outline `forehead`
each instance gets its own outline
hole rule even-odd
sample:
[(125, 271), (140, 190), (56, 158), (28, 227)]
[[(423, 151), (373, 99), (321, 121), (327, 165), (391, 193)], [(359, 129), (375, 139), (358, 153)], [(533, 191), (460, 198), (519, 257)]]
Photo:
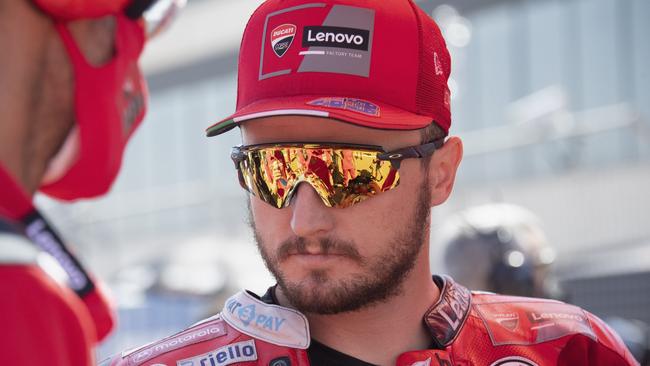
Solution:
[(241, 126), (243, 143), (246, 145), (279, 142), (325, 142), (348, 143), (379, 145), (387, 149), (391, 149), (420, 144), (420, 130), (403, 131), (387, 130), (382, 130), (363, 127), (333, 119), (307, 116), (278, 116), (276, 117), (262, 118), (245, 122)]

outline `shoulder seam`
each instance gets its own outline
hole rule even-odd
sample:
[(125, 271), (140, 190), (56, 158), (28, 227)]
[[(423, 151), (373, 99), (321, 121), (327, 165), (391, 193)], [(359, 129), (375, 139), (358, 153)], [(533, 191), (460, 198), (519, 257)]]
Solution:
[[(568, 304), (558, 300), (550, 299), (533, 298), (525, 297), (521, 297), (507, 296), (496, 294), (483, 294), (485, 293), (478, 294), (472, 293), (473, 303), (477, 305), (489, 304), (493, 304), (514, 303), (512, 304), (521, 303), (547, 303), (562, 304), (570, 306), (576, 306), (574, 305)], [(497, 298), (497, 301), (483, 302), (474, 298), (478, 295), (479, 296), (487, 296), (490, 298)]]
[[(616, 347), (611, 347), (603, 342), (601, 340), (598, 336), (598, 334), (594, 331), (595, 339), (594, 340), (596, 343), (609, 350), (615, 354), (627, 363), (628, 360), (625, 356), (625, 351), (629, 351), (626, 346), (621, 339), (614, 338), (615, 341), (619, 341), (624, 348), (622, 349)], [(599, 324), (594, 324), (593, 317), (596, 316), (586, 310), (581, 308), (582, 311), (589, 323), (589, 324), (593, 331), (595, 327), (598, 328), (604, 328)], [(611, 332), (614, 337), (621, 337), (611, 329), (609, 327), (605, 322), (598, 318), (605, 326), (605, 330)], [(611, 342), (613, 346), (616, 346), (616, 342)]]

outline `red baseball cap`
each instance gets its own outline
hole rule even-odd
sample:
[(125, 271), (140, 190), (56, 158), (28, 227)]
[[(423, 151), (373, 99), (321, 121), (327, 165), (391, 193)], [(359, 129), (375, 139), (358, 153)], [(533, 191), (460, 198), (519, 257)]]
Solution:
[(307, 115), (331, 118), (371, 128), (399, 130), (412, 130), (426, 127), (433, 122), (448, 132), (451, 123), (450, 94), (447, 83), (451, 70), (451, 59), (441, 32), (435, 22), (411, 0), (321, 0), (317, 2), (305, 0), (267, 0), (255, 11), (246, 27), (240, 49), (239, 62), (237, 107), (234, 114), (208, 128), (207, 135), (214, 136), (230, 130), (241, 123), (263, 117), (289, 115)]

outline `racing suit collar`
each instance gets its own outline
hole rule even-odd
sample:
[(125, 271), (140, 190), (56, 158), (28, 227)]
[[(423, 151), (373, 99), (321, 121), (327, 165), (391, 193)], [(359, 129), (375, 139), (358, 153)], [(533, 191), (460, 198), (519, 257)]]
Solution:
[(310, 335), (307, 317), (296, 310), (273, 304), (266, 303), (250, 291), (241, 291), (228, 299), (221, 313), (222, 319), (232, 327), (249, 336), (279, 346), (301, 349), (307, 349), (310, 344)]
[[(471, 305), (471, 293), (468, 289), (454, 281), (451, 277), (443, 275), (433, 275), (433, 281), (440, 290), (440, 296), (437, 301), (427, 310), (423, 316), (423, 322), (432, 335), (433, 345), (435, 349), (444, 349), (454, 341), (464, 325), (470, 311)], [(266, 293), (260, 298), (257, 298), (262, 302), (267, 304), (280, 305), (275, 295), (277, 284), (268, 289)]]
[(431, 306), (424, 315), (423, 320), (427, 328), (433, 337), (435, 348), (443, 349), (450, 345), (457, 337), (465, 323), (471, 308), (471, 293), (468, 289), (454, 281), (450, 276), (433, 276), (433, 280), (440, 289), (441, 293), (438, 301)]

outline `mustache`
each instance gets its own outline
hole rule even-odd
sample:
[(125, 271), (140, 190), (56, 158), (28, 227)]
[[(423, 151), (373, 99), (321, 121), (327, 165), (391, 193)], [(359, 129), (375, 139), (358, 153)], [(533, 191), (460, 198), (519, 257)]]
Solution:
[[(364, 262), (363, 258), (353, 243), (343, 241), (332, 238), (323, 238), (316, 241), (319, 248), (319, 252), (324, 255), (338, 255), (346, 257), (361, 264)], [(293, 254), (301, 254), (305, 255), (311, 253), (307, 250), (307, 246), (311, 243), (303, 237), (293, 237), (282, 242), (277, 252), (277, 258), (281, 261), (286, 259)]]

